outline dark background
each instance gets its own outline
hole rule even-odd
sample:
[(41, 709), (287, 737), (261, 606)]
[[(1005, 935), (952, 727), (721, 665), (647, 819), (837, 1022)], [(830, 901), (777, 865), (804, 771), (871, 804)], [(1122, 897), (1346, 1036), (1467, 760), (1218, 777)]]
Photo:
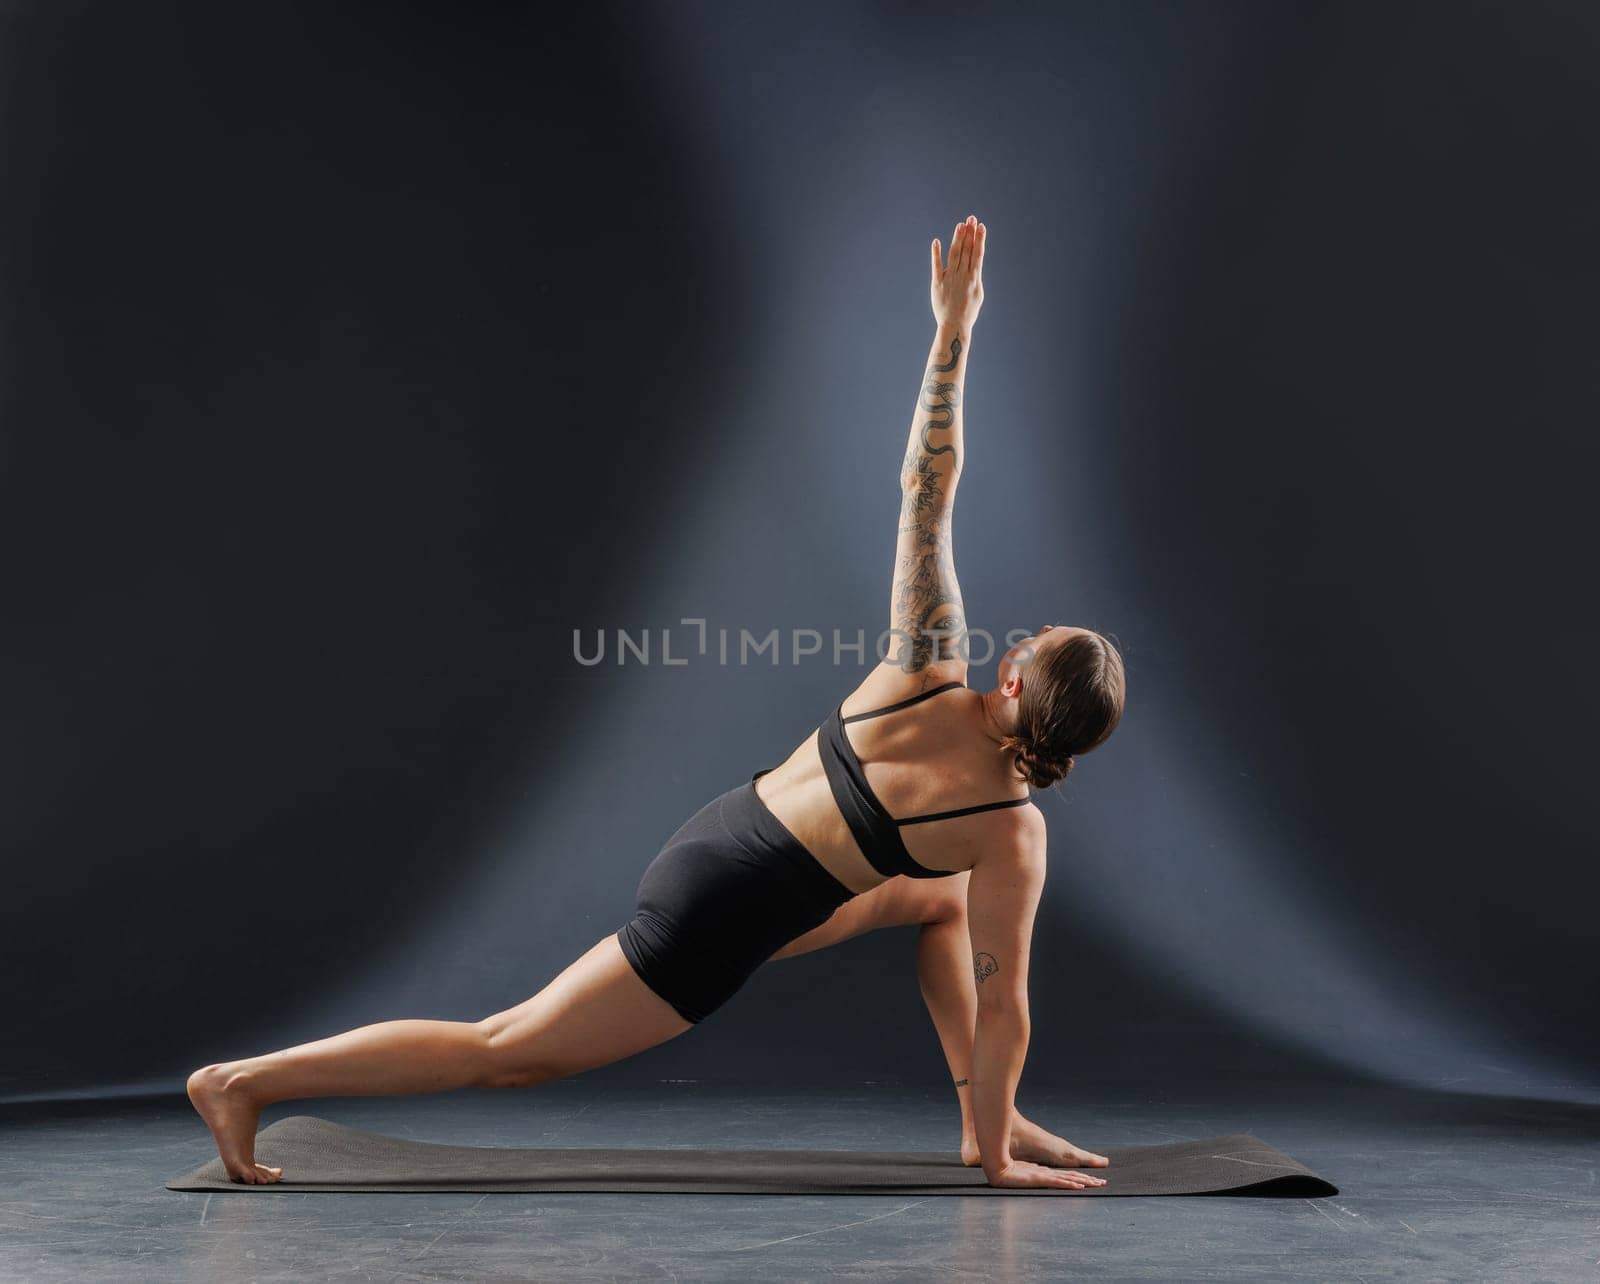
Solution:
[[(1111, 631), (1124, 645), (1132, 703), (1120, 734), (1048, 800), (1053, 866), (1037, 931), (1031, 1083), (1061, 1088), (1088, 1076), (1175, 1090), (1195, 1075), (1323, 1075), (1489, 1086), (1508, 1076), (1596, 1082), (1595, 501), (1600, 195), (1600, 18), (1584, 6), (674, 4), (15, 5), (0, 8), (0, 398), (6, 579), (1, 1094), (175, 1085), (187, 1067), (397, 1015), (480, 1016), (524, 997), (630, 913), (636, 880), (664, 837), (703, 801), (782, 757), (861, 676), (854, 656), (770, 665), (576, 663), (572, 630), (668, 629), (685, 655), (696, 616), (733, 633), (885, 627), (898, 461), (930, 337), (926, 245), (972, 211), (990, 226), (986, 308), (972, 350), (958, 555), (973, 620), (996, 633), (1058, 619)], [(703, 1028), (607, 1074), (818, 1082), (943, 1081), (904, 929), (767, 969)]]

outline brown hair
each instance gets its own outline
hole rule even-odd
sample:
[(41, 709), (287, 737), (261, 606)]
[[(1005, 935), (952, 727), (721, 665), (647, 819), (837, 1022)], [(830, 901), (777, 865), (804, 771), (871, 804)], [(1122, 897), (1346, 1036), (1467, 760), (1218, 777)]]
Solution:
[(1124, 709), (1125, 679), (1122, 658), (1114, 646), (1097, 632), (1073, 634), (1060, 644), (1037, 650), (1034, 659), (1021, 670), (1022, 682), (1015, 733), (1002, 739), (1001, 748), (1012, 753), (1016, 770), (1036, 788), (1047, 788), (1065, 777), (1075, 765), (1075, 754), (1088, 752), (1103, 743), (1117, 727)]

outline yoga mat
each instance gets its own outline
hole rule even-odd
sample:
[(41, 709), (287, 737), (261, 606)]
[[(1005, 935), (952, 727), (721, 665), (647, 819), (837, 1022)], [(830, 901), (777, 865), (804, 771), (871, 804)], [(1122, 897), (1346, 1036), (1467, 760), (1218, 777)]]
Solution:
[(997, 1189), (986, 1184), (981, 1169), (964, 1166), (956, 1152), (890, 1152), (797, 1150), (591, 1149), (522, 1149), (451, 1146), (371, 1134), (314, 1117), (296, 1116), (273, 1123), (257, 1136), (256, 1161), (284, 1169), (284, 1181), (265, 1186), (229, 1182), (218, 1158), (166, 1183), (176, 1191), (291, 1192), (572, 1192), (905, 1195), (1048, 1195), (1065, 1197), (1218, 1193), (1309, 1196), (1336, 1195), (1338, 1189), (1295, 1160), (1246, 1133), (1159, 1145), (1105, 1150), (1112, 1167), (1084, 1170), (1106, 1177), (1108, 1185), (1079, 1191), (1052, 1189)]

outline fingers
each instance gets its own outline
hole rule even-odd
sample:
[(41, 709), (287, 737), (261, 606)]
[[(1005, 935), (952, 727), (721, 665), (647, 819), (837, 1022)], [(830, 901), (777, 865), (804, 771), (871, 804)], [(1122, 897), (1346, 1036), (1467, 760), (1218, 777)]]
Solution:
[(957, 224), (951, 238), (948, 270), (957, 270), (975, 274), (981, 266), (982, 247), (986, 230), (972, 214), (964, 221)]
[(1057, 1169), (1046, 1169), (1062, 1184), (1074, 1189), (1081, 1189), (1104, 1186), (1106, 1183), (1104, 1179), (1078, 1171), (1072, 1170), (1064, 1171)]
[(1072, 1190), (1082, 1190), (1102, 1187), (1107, 1184), (1104, 1179), (1076, 1171), (1065, 1171), (1033, 1164), (1013, 1164), (1002, 1176), (990, 1180), (993, 1185), (1009, 1188), (1039, 1187)]
[(1074, 1170), (1065, 1170), (1030, 1164), (1026, 1168), (1026, 1184), (1035, 1184), (1058, 1188), (1078, 1190), (1100, 1187), (1106, 1185), (1106, 1181), (1102, 1178)]
[(947, 272), (955, 271), (980, 276), (986, 240), (986, 226), (978, 221), (975, 215), (969, 215), (966, 220), (956, 225), (949, 243), (948, 262), (941, 261), (941, 243), (937, 237), (931, 242), (932, 275), (935, 282), (941, 280)]

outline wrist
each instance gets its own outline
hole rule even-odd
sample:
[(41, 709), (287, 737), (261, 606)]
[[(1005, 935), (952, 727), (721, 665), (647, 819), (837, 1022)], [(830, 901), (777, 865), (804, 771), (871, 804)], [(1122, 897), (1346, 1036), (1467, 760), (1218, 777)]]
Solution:
[(975, 319), (961, 318), (940, 319), (936, 318), (936, 328), (940, 335), (957, 335), (965, 341), (970, 339)]

